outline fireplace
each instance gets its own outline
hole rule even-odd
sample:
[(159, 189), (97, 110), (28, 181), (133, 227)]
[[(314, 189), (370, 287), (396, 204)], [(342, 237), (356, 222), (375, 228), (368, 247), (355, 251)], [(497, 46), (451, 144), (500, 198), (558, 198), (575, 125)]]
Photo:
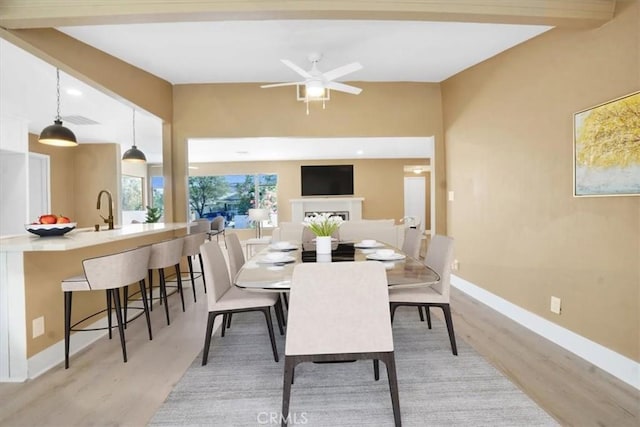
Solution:
[(300, 222), (304, 220), (305, 215), (316, 212), (329, 212), (337, 214), (348, 220), (362, 220), (362, 204), (365, 198), (349, 197), (335, 197), (333, 198), (311, 198), (291, 199), (291, 222)]
[(308, 211), (304, 213), (305, 217), (313, 215), (315, 213), (319, 214), (326, 213), (332, 214), (332, 216), (338, 216), (342, 218), (344, 221), (349, 220), (349, 212), (347, 211)]

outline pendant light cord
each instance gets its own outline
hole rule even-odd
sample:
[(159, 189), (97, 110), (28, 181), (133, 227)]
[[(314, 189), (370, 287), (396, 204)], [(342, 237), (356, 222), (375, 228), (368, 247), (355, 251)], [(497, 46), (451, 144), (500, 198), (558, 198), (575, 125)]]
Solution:
[(56, 68), (57, 89), (57, 120), (59, 121), (61, 120), (60, 111), (60, 77), (59, 70), (60, 69)]
[(135, 109), (133, 109), (133, 124), (132, 128), (133, 140), (133, 147), (136, 147), (135, 127)]

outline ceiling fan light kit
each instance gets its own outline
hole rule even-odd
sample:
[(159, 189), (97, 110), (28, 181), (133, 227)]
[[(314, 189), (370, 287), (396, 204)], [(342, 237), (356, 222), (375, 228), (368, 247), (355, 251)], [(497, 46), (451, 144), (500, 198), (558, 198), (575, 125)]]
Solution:
[(41, 133), (39, 137), (39, 142), (48, 145), (64, 147), (72, 147), (78, 145), (75, 134), (69, 129), (63, 126), (60, 114), (60, 82), (59, 69), (56, 67), (57, 108), (57, 114), (53, 125), (47, 126)]
[(362, 89), (342, 83), (334, 81), (336, 79), (356, 71), (362, 69), (362, 65), (356, 62), (345, 65), (323, 73), (318, 70), (317, 65), (322, 56), (317, 53), (313, 53), (308, 56), (309, 61), (313, 64), (311, 70), (307, 71), (290, 61), (285, 59), (281, 60), (284, 64), (303, 77), (304, 81), (278, 83), (272, 84), (262, 85), (261, 88), (267, 88), (287, 86), (296, 86), (297, 100), (305, 102), (307, 115), (309, 114), (309, 102), (314, 101), (322, 101), (323, 109), (325, 108), (325, 102), (330, 99), (330, 90), (348, 93), (356, 95), (360, 93)]

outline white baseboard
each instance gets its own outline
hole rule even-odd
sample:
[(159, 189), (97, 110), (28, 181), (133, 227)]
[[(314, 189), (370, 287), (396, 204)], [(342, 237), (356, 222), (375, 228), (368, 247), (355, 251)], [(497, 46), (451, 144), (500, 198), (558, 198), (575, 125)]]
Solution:
[[(28, 379), (33, 379), (64, 361), (64, 340), (62, 340), (31, 357), (28, 360)], [(105, 328), (104, 330), (90, 331), (84, 331), (72, 334), (70, 342), (70, 356), (75, 354), (107, 334), (107, 319), (104, 318), (85, 327), (88, 329), (101, 328)]]
[(640, 390), (640, 363), (628, 358), (605, 347), (541, 317), (528, 311), (457, 276), (451, 275), (451, 285), (499, 312), (534, 332), (575, 354), (637, 389)]

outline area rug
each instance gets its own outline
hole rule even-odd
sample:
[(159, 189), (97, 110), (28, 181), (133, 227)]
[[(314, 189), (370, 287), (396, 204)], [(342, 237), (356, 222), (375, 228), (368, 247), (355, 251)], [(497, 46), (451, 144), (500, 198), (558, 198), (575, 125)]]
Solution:
[[(556, 426), (556, 422), (513, 384), (458, 337), (458, 356), (452, 355), (445, 326), (433, 316), (433, 330), (427, 329), (426, 322), (420, 322), (416, 309), (398, 308), (393, 329), (402, 422), (406, 426)], [(284, 356), (284, 338), (276, 333), (280, 362), (274, 362), (264, 319), (261, 313), (234, 314), (232, 326), (223, 339), (218, 332), (213, 338), (207, 366), (201, 366), (201, 354), (197, 357), (150, 422), (150, 426), (245, 426), (280, 425)], [(296, 367), (294, 384), (292, 388), (289, 425), (326, 426), (393, 426), (394, 422), (385, 367), (381, 362), (380, 381), (374, 381), (372, 361), (358, 361), (350, 363), (301, 364)]]

